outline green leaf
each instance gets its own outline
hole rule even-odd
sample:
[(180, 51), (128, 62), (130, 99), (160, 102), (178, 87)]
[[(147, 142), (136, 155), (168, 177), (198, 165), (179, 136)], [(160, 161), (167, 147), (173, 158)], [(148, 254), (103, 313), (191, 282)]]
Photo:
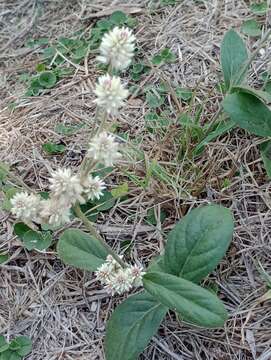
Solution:
[(261, 30), (260, 24), (255, 20), (248, 20), (244, 22), (241, 27), (241, 31), (245, 34), (249, 36), (256, 37), (261, 36), (262, 31)]
[(241, 85), (237, 86), (234, 86), (232, 90), (234, 91), (232, 92), (238, 92), (250, 94), (256, 97), (260, 100), (268, 104), (271, 103), (271, 94), (265, 91), (259, 90), (254, 89), (247, 85)]
[(252, 12), (256, 15), (257, 15), (261, 16), (266, 14), (268, 10), (268, 8), (267, 1), (263, 1), (265, 2), (251, 4), (250, 8)]
[(60, 154), (66, 151), (66, 146), (62, 144), (57, 144), (50, 142), (48, 142), (42, 145), (42, 149), (46, 152), (51, 155), (56, 154)]
[(47, 248), (51, 245), (52, 241), (52, 236), (50, 232), (46, 231), (42, 232), (38, 232), (33, 230), (25, 224), (23, 222), (19, 222), (14, 225), (14, 233), (20, 238), (27, 250), (31, 250), (35, 249), (39, 250), (43, 250)]
[(153, 65), (160, 65), (163, 61), (163, 57), (159, 54), (155, 55), (154, 55), (151, 61)]
[(6, 178), (8, 174), (10, 169), (9, 165), (3, 162), (0, 162), (0, 181), (4, 181)]
[[(9, 255), (4, 253), (0, 253), (0, 264), (2, 264), (9, 260)], [(0, 345), (0, 352), (1, 350), (1, 343)]]
[(127, 18), (127, 16), (124, 12), (120, 11), (115, 11), (115, 13), (114, 11), (110, 17), (110, 21), (115, 25), (122, 25), (126, 22)]
[(198, 144), (197, 145), (193, 151), (193, 155), (196, 156), (200, 154), (204, 149), (205, 146), (213, 140), (220, 136), (224, 134), (228, 131), (232, 129), (237, 126), (233, 120), (226, 120), (228, 121), (219, 123), (215, 130), (214, 130), (211, 132)]
[(31, 228), (22, 222), (21, 222), (14, 224), (14, 232), (18, 237), (22, 239), (25, 233), (31, 230)]
[(191, 90), (179, 87), (175, 89), (176, 93), (176, 96), (181, 99), (185, 101), (187, 101), (191, 99), (192, 95), (193, 94)]
[(189, 281), (173, 275), (157, 272), (144, 274), (143, 280), (144, 288), (160, 302), (171, 309), (180, 313), (184, 321), (204, 327), (211, 328), (222, 327), (227, 318), (227, 313), (223, 304), (217, 297), (207, 290)]
[(105, 191), (100, 199), (96, 199), (95, 201), (91, 202), (90, 202), (95, 209), (100, 212), (109, 210), (110, 209), (113, 207), (116, 201), (116, 200), (113, 196), (110, 191)]
[(226, 87), (228, 90), (234, 85), (239, 85), (245, 77), (246, 73), (240, 78), (240, 73), (243, 69), (248, 58), (247, 50), (243, 41), (239, 35), (233, 30), (229, 30), (224, 37), (222, 42), (221, 49), (221, 62), (225, 83)]
[(81, 269), (93, 271), (96, 271), (99, 266), (103, 264), (108, 254), (107, 250), (103, 246), (97, 239), (77, 229), (69, 229), (64, 231), (64, 232), (61, 236), (57, 246), (57, 251), (58, 255), (63, 262)]
[(115, 188), (111, 190), (111, 193), (114, 198), (119, 198), (124, 196), (128, 193), (129, 189), (128, 184), (127, 182), (124, 183), (119, 185)]
[(20, 355), (13, 351), (8, 349), (9, 350), (3, 351), (5, 352), (0, 353), (0, 360), (20, 360), (23, 358)]
[(51, 88), (56, 84), (57, 80), (56, 76), (53, 72), (49, 71), (43, 71), (39, 76), (38, 80), (40, 85), (45, 88)]
[(118, 306), (112, 315), (107, 325), (107, 328), (105, 340), (105, 348), (106, 360), (136, 360), (141, 352), (144, 350), (151, 338), (156, 332), (168, 309), (157, 301), (145, 291), (139, 294), (132, 295)]
[(39, 72), (44, 72), (46, 69), (46, 65), (42, 63), (40, 63), (36, 65), (36, 71)]
[(9, 345), (6, 341), (4, 336), (0, 335), (0, 353), (8, 349)]
[(55, 127), (55, 132), (59, 133), (57, 134), (65, 135), (67, 136), (72, 135), (78, 132), (84, 126), (83, 124), (77, 125), (71, 125), (57, 124)]
[(27, 355), (31, 352), (32, 348), (32, 343), (30, 339), (28, 337), (24, 336), (18, 336), (10, 343), (10, 347), (9, 348), (16, 351), (17, 354), (23, 357)]
[(231, 212), (227, 209), (221, 206), (215, 205), (207, 205), (193, 210), (180, 221), (169, 234), (165, 249), (165, 265), (168, 272), (194, 282), (199, 282), (204, 278), (212, 271), (213, 271), (226, 252), (230, 243), (232, 236), (234, 227)]
[(164, 48), (161, 52), (162, 53), (160, 53), (164, 61), (164, 62), (169, 63), (176, 61), (176, 57), (174, 53), (168, 48)]
[(146, 100), (150, 108), (157, 108), (164, 104), (165, 98), (157, 94), (155, 94), (151, 92), (147, 92), (146, 96)]
[(14, 187), (11, 187), (7, 189), (9, 190), (4, 191), (5, 195), (5, 198), (2, 204), (2, 209), (8, 211), (10, 211), (12, 206), (10, 202), (11, 198), (17, 193), (20, 191), (19, 189)]
[(236, 93), (227, 95), (223, 102), (223, 106), (226, 113), (228, 113), (232, 120), (242, 128), (247, 130), (252, 133), (259, 136), (271, 136), (271, 112), (268, 107), (261, 102), (258, 98), (252, 95), (245, 93)]
[(260, 145), (260, 149), (261, 155), (268, 178), (271, 179), (271, 142), (270, 140), (266, 142), (265, 142)]
[(25, 232), (21, 238), (23, 243), (27, 250), (31, 250), (36, 249), (41, 251), (48, 248), (51, 245), (52, 241), (52, 237), (51, 233), (47, 231), (45, 232), (39, 232), (31, 230), (30, 230), (26, 232)]

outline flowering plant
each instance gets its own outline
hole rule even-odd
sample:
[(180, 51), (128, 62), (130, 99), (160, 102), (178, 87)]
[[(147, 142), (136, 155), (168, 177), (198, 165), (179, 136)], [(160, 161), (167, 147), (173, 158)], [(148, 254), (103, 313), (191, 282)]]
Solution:
[(131, 360), (136, 359), (141, 351), (143, 351), (169, 309), (178, 313), (184, 321), (204, 327), (218, 327), (224, 324), (227, 314), (223, 304), (215, 295), (197, 284), (213, 270), (224, 255), (229, 245), (233, 230), (233, 223), (230, 211), (220, 206), (210, 205), (193, 210), (180, 221), (169, 234), (164, 254), (159, 256), (145, 270), (142, 264), (127, 264), (124, 258), (115, 253), (100, 235), (81, 209), (81, 205), (89, 200), (100, 199), (106, 187), (104, 180), (93, 174), (98, 165), (112, 166), (121, 159), (121, 147), (113, 135), (109, 134), (106, 129), (107, 122), (125, 103), (128, 93), (120, 78), (114, 74), (127, 68), (131, 63), (135, 46), (135, 37), (128, 28), (115, 28), (102, 38), (100, 54), (97, 59), (108, 66), (108, 73), (99, 77), (95, 90), (97, 108), (96, 119), (100, 121), (98, 129), (89, 142), (88, 150), (80, 168), (75, 173), (71, 168), (52, 170), (49, 180), (49, 194), (45, 199), (29, 190), (15, 193), (10, 200), (12, 214), (23, 222), (29, 235), (39, 227), (53, 229), (69, 222), (73, 212), (84, 224), (89, 233), (76, 229), (68, 229), (63, 232), (57, 245), (58, 255), (64, 262), (82, 269), (93, 271), (100, 282), (111, 295), (125, 293), (134, 289), (145, 288), (140, 292), (131, 296), (116, 309), (108, 323), (105, 341), (106, 360), (126, 359)]

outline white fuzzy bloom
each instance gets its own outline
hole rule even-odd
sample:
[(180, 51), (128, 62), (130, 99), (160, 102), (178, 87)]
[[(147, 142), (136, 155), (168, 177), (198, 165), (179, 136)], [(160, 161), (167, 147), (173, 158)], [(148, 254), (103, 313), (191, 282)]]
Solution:
[(115, 27), (113, 30), (107, 33), (103, 36), (102, 41), (100, 47), (100, 55), (96, 59), (102, 63), (111, 65), (114, 68), (118, 70), (122, 70), (128, 67), (130, 64), (134, 55), (135, 43), (136, 38), (135, 37), (130, 29), (125, 27), (121, 28)]
[(123, 269), (117, 261), (110, 255), (108, 255), (105, 262), (98, 269), (95, 274), (97, 278), (111, 295), (118, 294), (122, 294), (132, 289), (132, 287), (137, 287), (142, 286), (142, 278), (145, 273), (142, 267), (136, 265), (127, 267)]
[(101, 133), (92, 138), (91, 142), (89, 143), (88, 156), (92, 158), (94, 160), (100, 162), (106, 166), (112, 166), (116, 161), (120, 159), (121, 155), (118, 151), (119, 145), (115, 140), (113, 136), (104, 132)]
[(124, 101), (128, 96), (129, 92), (124, 87), (121, 83), (120, 78), (115, 76), (111, 76), (107, 74), (99, 77), (98, 82), (94, 91), (97, 97), (94, 101), (97, 105), (103, 108), (110, 114), (116, 114), (119, 108), (124, 105)]
[(133, 286), (138, 287), (142, 286), (143, 284), (142, 279), (145, 274), (145, 273), (142, 266), (134, 265), (132, 267), (131, 265), (128, 269), (129, 272), (131, 277)]
[(98, 176), (92, 177), (94, 176), (89, 175), (83, 182), (82, 184), (84, 188), (84, 194), (86, 194), (88, 200), (89, 199), (93, 200), (96, 199), (101, 199), (99, 198), (103, 195), (103, 191), (106, 187), (105, 188), (105, 184)]
[(118, 294), (122, 294), (128, 291), (132, 288), (132, 285), (133, 281), (130, 274), (129, 269), (120, 269), (115, 275), (111, 277), (109, 285), (110, 287), (108, 288), (113, 290), (111, 294), (117, 293)]
[(67, 168), (68, 169), (59, 169), (53, 172), (49, 180), (50, 184), (50, 189), (52, 193), (52, 197), (57, 198), (63, 205), (74, 204), (77, 200), (81, 203), (86, 202), (82, 196), (83, 189), (80, 183), (80, 177), (72, 173), (71, 169)]
[(33, 194), (29, 194), (25, 192), (18, 192), (11, 198), (10, 202), (12, 206), (11, 211), (12, 214), (21, 219), (27, 222), (30, 221), (35, 221), (41, 200), (40, 200), (39, 196)]
[(44, 224), (46, 223), (53, 226), (61, 226), (70, 221), (70, 208), (68, 207), (63, 206), (61, 202), (60, 202), (56, 199), (49, 199), (45, 200), (42, 200), (40, 206), (40, 211), (39, 215), (40, 219), (40, 223)]

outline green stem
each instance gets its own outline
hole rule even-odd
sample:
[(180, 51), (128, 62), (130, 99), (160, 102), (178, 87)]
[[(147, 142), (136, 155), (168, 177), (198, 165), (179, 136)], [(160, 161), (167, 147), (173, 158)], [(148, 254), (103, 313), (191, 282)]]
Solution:
[(77, 203), (73, 208), (74, 211), (77, 216), (84, 224), (87, 229), (91, 235), (95, 237), (106, 249), (111, 256), (123, 267), (127, 267), (127, 266), (123, 260), (118, 256), (104, 240), (96, 230), (92, 224), (84, 214), (81, 210), (79, 205)]

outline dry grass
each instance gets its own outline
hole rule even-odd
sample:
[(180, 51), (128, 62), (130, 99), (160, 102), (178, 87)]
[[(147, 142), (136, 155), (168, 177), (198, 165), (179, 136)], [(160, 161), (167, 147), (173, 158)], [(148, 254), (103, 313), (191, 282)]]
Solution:
[[(134, 242), (130, 261), (138, 259), (147, 264), (152, 256), (162, 250), (164, 241), (163, 234), (171, 228), (176, 220), (191, 208), (210, 202), (221, 203), (232, 209), (235, 219), (234, 240), (226, 257), (207, 281), (219, 285), (219, 294), (229, 311), (230, 317), (224, 329), (210, 331), (184, 325), (171, 312), (163, 322), (158, 333), (140, 358), (145, 359), (213, 360), (248, 359), (271, 360), (271, 311), (270, 302), (259, 303), (258, 299), (266, 292), (265, 284), (257, 268), (259, 260), (266, 271), (271, 273), (270, 247), (271, 211), (270, 184), (267, 180), (257, 149), (260, 140), (248, 135), (244, 131), (236, 130), (208, 145), (204, 153), (191, 168), (183, 161), (176, 161), (177, 146), (173, 134), (178, 127), (175, 122), (162, 139), (144, 130), (144, 118), (147, 108), (141, 97), (130, 100), (128, 107), (118, 120), (120, 129), (129, 133), (131, 140), (142, 137), (141, 146), (147, 159), (156, 159), (178, 179), (172, 187), (154, 177), (145, 191), (130, 183), (129, 199), (116, 205), (110, 212), (100, 217), (98, 227), (111, 245), (120, 250), (121, 243), (128, 239)], [(95, 16), (111, 9), (107, 0), (66, 1), (2, 0), (0, 10), (0, 50), (1, 79), (0, 158), (12, 165), (15, 173), (21, 176), (28, 185), (40, 190), (46, 190), (48, 171), (59, 165), (77, 166), (83, 157), (89, 133), (85, 129), (68, 138), (53, 131), (57, 123), (87, 124), (87, 129), (91, 130), (94, 110), (92, 88), (97, 76), (93, 57), (71, 76), (59, 82), (57, 86), (42, 96), (21, 99), (25, 88), (18, 80), (20, 73), (33, 72), (38, 60), (37, 51), (23, 47), (27, 38), (48, 36), (52, 40), (61, 35), (69, 35), (81, 27), (90, 28), (96, 20)], [(22, 334), (30, 336), (33, 342), (33, 353), (27, 358), (33, 360), (79, 359), (104, 360), (102, 345), (106, 321), (119, 299), (109, 297), (90, 274), (63, 265), (57, 258), (53, 248), (43, 252), (27, 252), (12, 232), (12, 220), (8, 213), (1, 211), (0, 216), (2, 225), (0, 231), (0, 249), (8, 249), (12, 259), (0, 268), (0, 333), (10, 338)], [(174, 84), (197, 89), (195, 104), (203, 103), (204, 109), (200, 122), (205, 123), (213, 117), (217, 110), (220, 96), (215, 88), (219, 66), (219, 48), (223, 34), (231, 27), (238, 28), (244, 19), (251, 18), (247, 1), (222, 0), (200, 1), (184, 0), (181, 4), (152, 11), (147, 6), (148, 1), (133, 0), (124, 2), (138, 17), (137, 38), (147, 58), (167, 45), (178, 55), (178, 62), (163, 68), (163, 74)], [(62, 141), (68, 146), (64, 156), (46, 156), (40, 146), (49, 141)], [(156, 226), (147, 225), (143, 218), (152, 206), (158, 214), (161, 209), (166, 210), (168, 216), (165, 222)], [(267, 47), (265, 55), (255, 61), (250, 79), (255, 85), (271, 54), (271, 49)], [(124, 163), (142, 177), (146, 170), (144, 162), (139, 161), (135, 165)], [(108, 181), (113, 186), (124, 179), (120, 168)], [(174, 119), (179, 110), (170, 98), (169, 108)], [(157, 83), (161, 74), (151, 73), (148, 83)], [(230, 180), (229, 187), (223, 187), (225, 178)], [(111, 6), (119, 6), (120, 1), (110, 1)], [(255, 39), (249, 42), (251, 50), (255, 45)], [(11, 111), (9, 103), (17, 103)], [(200, 169), (200, 176), (193, 170)]]

